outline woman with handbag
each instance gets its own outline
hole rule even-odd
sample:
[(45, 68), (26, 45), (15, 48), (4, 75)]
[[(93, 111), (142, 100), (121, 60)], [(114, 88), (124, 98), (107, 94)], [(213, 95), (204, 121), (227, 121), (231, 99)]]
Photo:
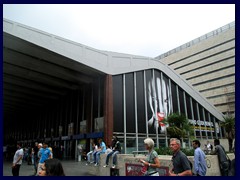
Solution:
[(150, 138), (146, 138), (144, 141), (145, 146), (146, 150), (150, 151), (149, 152), (147, 156), (147, 158), (146, 160), (140, 159), (140, 162), (145, 166), (142, 168), (146, 170), (146, 172), (144, 172), (144, 175), (147, 176), (159, 176), (159, 174), (157, 170), (155, 169), (160, 167), (160, 161), (159, 161), (157, 152), (153, 149), (154, 147), (154, 141)]

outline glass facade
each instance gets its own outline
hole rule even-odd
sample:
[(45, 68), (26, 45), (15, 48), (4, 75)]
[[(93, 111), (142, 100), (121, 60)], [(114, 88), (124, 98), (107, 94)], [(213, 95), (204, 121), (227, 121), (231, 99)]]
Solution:
[[(187, 117), (194, 128), (194, 132), (195, 138), (202, 139), (210, 139), (220, 137), (222, 132), (219, 126), (219, 121), (192, 97), (188, 94), (175, 82), (162, 72), (154, 69), (147, 70), (113, 76), (113, 114), (114, 134), (120, 135), (127, 153), (129, 153), (134, 150), (144, 150), (143, 142), (144, 138), (149, 137), (153, 138), (156, 143), (156, 146), (167, 146), (167, 141), (166, 126), (160, 122), (172, 112), (179, 112)], [(124, 126), (127, 129), (124, 131)]]

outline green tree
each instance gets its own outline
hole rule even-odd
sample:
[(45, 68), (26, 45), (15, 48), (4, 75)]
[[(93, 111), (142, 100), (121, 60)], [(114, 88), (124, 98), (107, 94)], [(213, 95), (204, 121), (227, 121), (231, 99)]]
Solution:
[(229, 152), (232, 152), (233, 148), (233, 141), (235, 137), (235, 117), (229, 116), (230, 115), (224, 117), (225, 122), (221, 122), (220, 125), (220, 126), (224, 127), (226, 132), (226, 136), (228, 140), (229, 148)]
[(167, 128), (167, 132), (170, 136), (170, 138), (177, 138), (179, 139), (184, 138), (188, 135), (192, 136), (193, 134), (193, 129), (185, 115), (178, 113), (173, 113), (168, 116), (167, 117), (164, 121), (164, 123), (170, 125)]

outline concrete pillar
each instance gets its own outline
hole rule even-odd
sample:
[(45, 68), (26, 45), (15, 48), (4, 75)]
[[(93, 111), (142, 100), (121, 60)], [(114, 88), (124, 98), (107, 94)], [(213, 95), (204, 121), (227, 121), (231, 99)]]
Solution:
[(113, 133), (113, 89), (112, 76), (110, 75), (106, 75), (105, 83), (104, 94), (104, 140), (106, 144), (111, 144)]

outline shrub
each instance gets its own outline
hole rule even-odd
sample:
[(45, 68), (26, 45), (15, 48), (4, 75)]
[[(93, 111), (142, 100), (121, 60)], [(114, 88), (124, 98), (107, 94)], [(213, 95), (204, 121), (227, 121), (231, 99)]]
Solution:
[[(161, 147), (159, 148), (155, 148), (155, 150), (158, 154), (159, 155), (173, 155), (173, 154), (170, 148), (168, 147)], [(180, 150), (188, 156), (194, 156), (194, 149), (184, 148), (180, 148), (182, 149)]]

